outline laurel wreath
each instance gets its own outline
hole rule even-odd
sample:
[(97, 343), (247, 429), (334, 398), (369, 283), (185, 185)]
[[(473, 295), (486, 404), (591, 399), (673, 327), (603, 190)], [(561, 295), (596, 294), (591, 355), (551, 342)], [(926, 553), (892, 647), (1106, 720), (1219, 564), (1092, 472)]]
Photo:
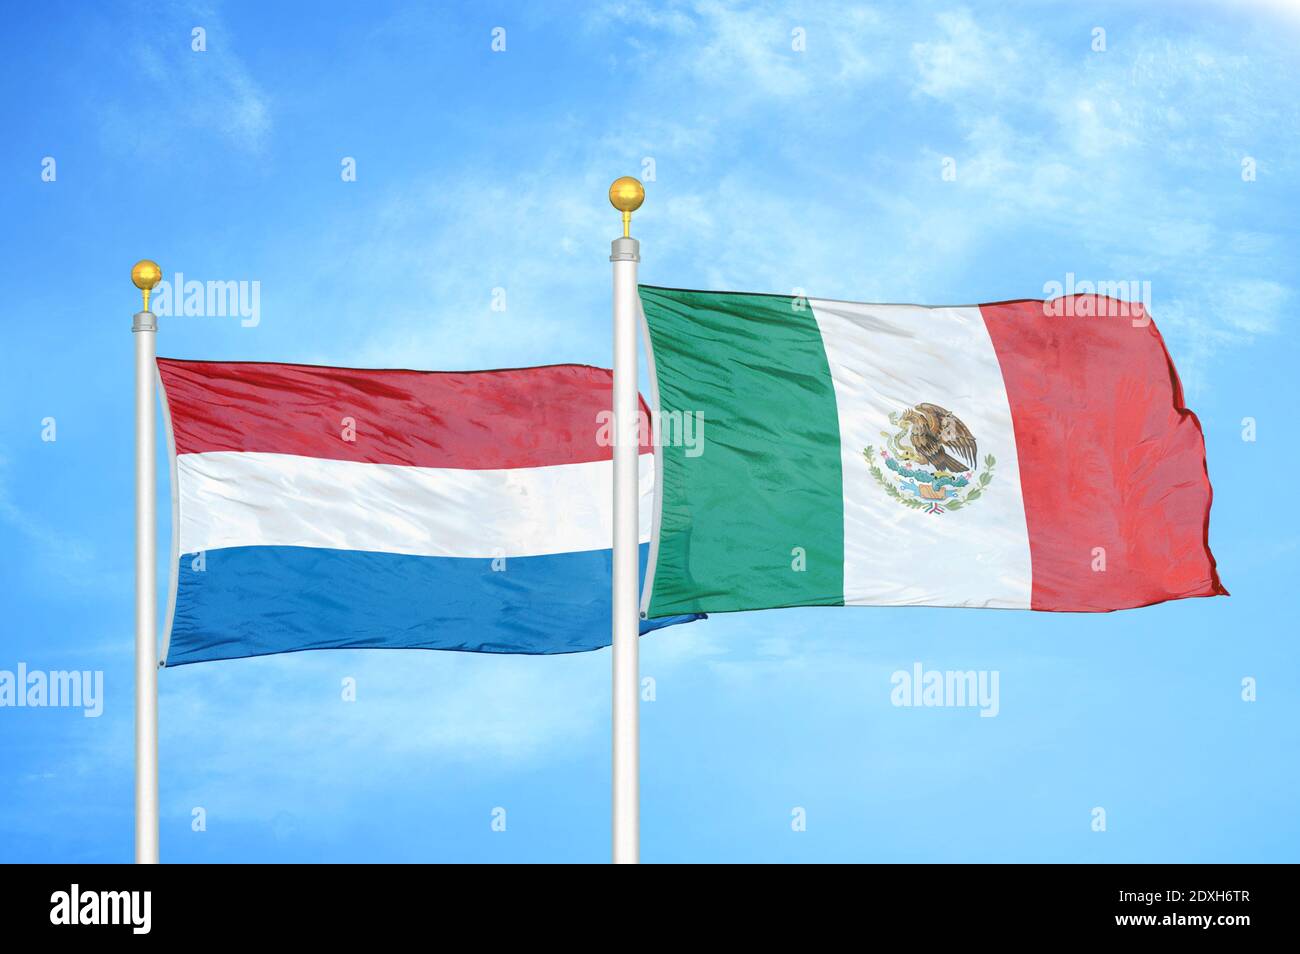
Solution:
[[(891, 482), (886, 479), (875, 458), (873, 446), (869, 445), (864, 448), (863, 455), (871, 474), (889, 496), (910, 509), (918, 510), (928, 508), (931, 504), (917, 497), (906, 496)], [(984, 458), (985, 469), (975, 478), (974, 485), (963, 495), (959, 495), (939, 504), (946, 510), (958, 510), (979, 499), (992, 480), (996, 459), (990, 454)]]

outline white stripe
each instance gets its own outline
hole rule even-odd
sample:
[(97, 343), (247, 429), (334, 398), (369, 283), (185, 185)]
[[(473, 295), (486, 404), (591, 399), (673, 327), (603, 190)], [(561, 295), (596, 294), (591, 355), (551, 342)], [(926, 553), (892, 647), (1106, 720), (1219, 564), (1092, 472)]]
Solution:
[[(296, 546), (421, 555), (479, 558), (514, 557), (608, 549), (612, 547), (612, 461), (530, 468), (479, 470), (410, 467), (253, 452), (212, 452), (180, 455), (177, 459), (180, 516), (179, 549), (181, 553), (245, 546)], [(640, 540), (648, 540), (653, 482), (653, 454), (640, 455)]]
[[(969, 606), (1028, 609), (1031, 595), (1030, 553), (1011, 414), (999, 363), (978, 307), (928, 307), (810, 301), (826, 351), (835, 390), (841, 437), (844, 503), (844, 595), (846, 604)], [(956, 414), (977, 440), (980, 472), (987, 454), (995, 457), (992, 480), (977, 499), (956, 510), (940, 514), (907, 507), (889, 495), (870, 472), (862, 453), (869, 444), (884, 475), (891, 473), (881, 465), (882, 432), (896, 432), (888, 417), (920, 403), (934, 403)]]

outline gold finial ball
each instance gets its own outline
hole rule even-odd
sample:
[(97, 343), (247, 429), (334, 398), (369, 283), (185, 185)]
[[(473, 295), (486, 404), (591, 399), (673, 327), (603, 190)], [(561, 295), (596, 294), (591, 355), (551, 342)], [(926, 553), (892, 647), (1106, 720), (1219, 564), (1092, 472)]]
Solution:
[(162, 280), (162, 272), (158, 264), (151, 260), (141, 260), (134, 265), (131, 272), (131, 278), (134, 285), (143, 291), (150, 291)]
[(643, 204), (645, 193), (642, 184), (635, 177), (625, 176), (615, 180), (609, 188), (609, 198), (612, 205), (621, 212), (628, 213), (636, 211)]

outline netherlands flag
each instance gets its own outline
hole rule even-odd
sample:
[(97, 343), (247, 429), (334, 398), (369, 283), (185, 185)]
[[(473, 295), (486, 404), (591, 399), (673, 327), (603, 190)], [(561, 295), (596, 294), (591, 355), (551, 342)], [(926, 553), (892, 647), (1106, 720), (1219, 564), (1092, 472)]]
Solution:
[[(410, 648), (540, 654), (593, 650), (611, 644), (612, 446), (598, 437), (610, 406), (612, 378), (609, 370), (575, 365), (464, 373), (350, 369), (286, 364), (159, 360), (158, 364), (171, 459), (173, 532), (164, 665), (326, 648)], [(654, 450), (644, 438), (640, 452), (641, 566), (644, 571), (654, 488)], [(642, 622), (642, 632), (695, 618), (687, 616)]]

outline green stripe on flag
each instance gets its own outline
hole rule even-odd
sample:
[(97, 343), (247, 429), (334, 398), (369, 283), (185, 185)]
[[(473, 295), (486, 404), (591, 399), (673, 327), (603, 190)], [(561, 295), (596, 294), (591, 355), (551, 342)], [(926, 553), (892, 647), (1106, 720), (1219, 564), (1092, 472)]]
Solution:
[(698, 455), (679, 440), (661, 448), (663, 503), (658, 552), (648, 616), (843, 603), (843, 499), (840, 432), (832, 380), (817, 323), (807, 302), (784, 296), (685, 291), (645, 286), (639, 287), (651, 340), (661, 414), (661, 437), (669, 437), (674, 417), (703, 413), (703, 446)]

